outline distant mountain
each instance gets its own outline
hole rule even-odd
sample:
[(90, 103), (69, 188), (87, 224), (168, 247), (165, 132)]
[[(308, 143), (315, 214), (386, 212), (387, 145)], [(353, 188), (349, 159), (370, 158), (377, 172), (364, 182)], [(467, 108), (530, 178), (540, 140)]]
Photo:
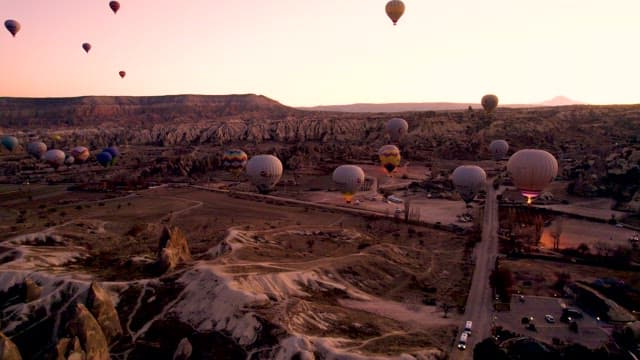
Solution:
[[(431, 111), (454, 110), (459, 110), (466, 109), (470, 106), (473, 108), (480, 108), (480, 103), (432, 102), (412, 102), (408, 103), (358, 103), (342, 105), (324, 105), (309, 107), (297, 107), (301, 110), (326, 111), (347, 112), (394, 112), (417, 111)], [(575, 101), (563, 96), (557, 96), (550, 100), (539, 103), (529, 104), (499, 104), (503, 107), (518, 108), (575, 105), (584, 103)]]
[(559, 106), (578, 105), (582, 105), (586, 104), (584, 103), (570, 99), (564, 96), (557, 96), (553, 98), (553, 99), (541, 102), (540, 105), (545, 106)]
[(253, 94), (236, 94), (232, 95), (178, 95), (156, 96), (91, 96), (60, 98), (22, 98), (0, 97), (0, 126), (27, 126), (31, 124), (80, 125), (110, 121), (121, 123), (177, 121), (211, 119), (223, 116), (238, 115), (248, 116), (258, 114), (269, 117), (283, 115), (297, 111), (265, 96)]

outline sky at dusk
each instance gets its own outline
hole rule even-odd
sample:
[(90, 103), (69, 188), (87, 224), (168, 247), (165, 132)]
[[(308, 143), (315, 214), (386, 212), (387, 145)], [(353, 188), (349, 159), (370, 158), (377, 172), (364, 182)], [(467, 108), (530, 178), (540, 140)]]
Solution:
[[(421, 102), (426, 101), (478, 102), (485, 93), (496, 93), (502, 104), (539, 102), (560, 95), (592, 104), (640, 103), (640, 45), (640, 0), (597, 1), (593, 0), (459, 0), (447, 1), (403, 0), (407, 10), (395, 27), (383, 11), (387, 0), (120, 0), (121, 8), (115, 16), (105, 0), (0, 0), (0, 19), (17, 19), (23, 27), (14, 39), (4, 27), (0, 33), (0, 96), (50, 97), (92, 95), (142, 95), (255, 93), (267, 96), (291, 106), (305, 106), (362, 102)], [(88, 55), (80, 48), (83, 42), (92, 43), (92, 49)], [(128, 73), (123, 80), (117, 74), (121, 69)]]

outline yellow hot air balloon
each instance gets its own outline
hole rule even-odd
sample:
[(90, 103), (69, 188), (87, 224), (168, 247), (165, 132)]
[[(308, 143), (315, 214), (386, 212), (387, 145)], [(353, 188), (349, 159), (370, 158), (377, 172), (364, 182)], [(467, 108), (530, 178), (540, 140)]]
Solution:
[(379, 149), (378, 153), (381, 164), (386, 171), (389, 177), (393, 171), (399, 166), (401, 159), (400, 150), (396, 146), (392, 145), (384, 145)]
[(532, 200), (536, 197), (550, 184), (557, 174), (558, 170), (558, 163), (554, 156), (546, 151), (538, 149), (523, 149), (513, 154), (509, 159), (507, 165), (507, 170), (510, 174), (516, 187), (518, 188), (523, 196), (527, 198), (527, 203), (531, 204)]
[(360, 167), (353, 165), (342, 165), (334, 170), (332, 177), (333, 180), (341, 192), (346, 203), (351, 203), (353, 197), (356, 192), (359, 191), (363, 184), (365, 179), (364, 171)]
[(490, 113), (496, 109), (498, 105), (498, 98), (496, 95), (492, 94), (488, 94), (483, 96), (481, 100), (481, 104), (484, 109), (486, 113)]
[(395, 26), (397, 22), (403, 14), (405, 10), (405, 7), (404, 3), (400, 0), (392, 0), (387, 3), (385, 8), (387, 16), (392, 20)]

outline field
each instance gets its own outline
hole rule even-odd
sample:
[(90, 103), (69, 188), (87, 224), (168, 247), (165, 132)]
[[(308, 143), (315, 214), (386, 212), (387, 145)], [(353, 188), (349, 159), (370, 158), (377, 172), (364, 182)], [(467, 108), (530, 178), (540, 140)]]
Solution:
[[(118, 309), (124, 326), (136, 317), (136, 306), (147, 293), (140, 285), (157, 277), (149, 269), (157, 257), (159, 236), (164, 226), (176, 226), (186, 234), (193, 261), (179, 266), (176, 275), (193, 276), (203, 270), (228, 282), (228, 286), (243, 294), (244, 308), (253, 308), (252, 314), (290, 333), (302, 334), (311, 339), (331, 339), (334, 350), (386, 355), (432, 351), (446, 352), (460, 318), (454, 307), (464, 307), (469, 286), (471, 266), (468, 259), (467, 236), (406, 223), (392, 217), (356, 215), (337, 207), (318, 208), (310, 204), (286, 204), (258, 196), (239, 196), (194, 188), (162, 186), (142, 191), (114, 194), (68, 191), (65, 186), (18, 185), (3, 187), (2, 200), (12, 203), (11, 208), (5, 208), (0, 223), (3, 245), (0, 268), (5, 272), (48, 273), (60, 278), (93, 279), (109, 284), (119, 300)], [(184, 303), (157, 309), (163, 313), (184, 313)], [(151, 341), (154, 335), (141, 335), (132, 330), (130, 340)], [(445, 319), (439, 306), (445, 302), (455, 310)], [(149, 326), (160, 326), (149, 313)], [(146, 350), (147, 357), (161, 350)], [(170, 288), (155, 292), (171, 294)], [(453, 208), (455, 212), (463, 209), (457, 203)], [(188, 317), (184, 321), (191, 324), (195, 319)], [(267, 300), (247, 300), (256, 296)]]

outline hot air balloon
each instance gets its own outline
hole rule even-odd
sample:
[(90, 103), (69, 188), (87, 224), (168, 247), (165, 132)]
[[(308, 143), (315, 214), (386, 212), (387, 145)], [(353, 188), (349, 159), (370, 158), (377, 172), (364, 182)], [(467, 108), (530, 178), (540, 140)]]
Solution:
[(4, 21), (5, 28), (11, 33), (13, 37), (20, 31), (21, 27), (20, 23), (18, 21), (11, 19)]
[(82, 47), (86, 53), (90, 53), (88, 52), (90, 51), (92, 46), (91, 45), (90, 43), (84, 43), (83, 42)]
[(40, 159), (47, 150), (47, 146), (45, 143), (41, 142), (37, 141), (39, 142), (32, 142), (27, 145), (27, 153), (36, 159)]
[(224, 152), (222, 160), (223, 162), (222, 164), (224, 169), (230, 172), (237, 178), (242, 173), (245, 168), (247, 164), (248, 157), (246, 153), (239, 149), (229, 149)]
[(498, 104), (498, 97), (495, 95), (491, 94), (487, 94), (482, 97), (481, 102), (482, 107), (483, 107), (487, 114), (490, 113), (497, 108)]
[(334, 170), (332, 177), (333, 180), (341, 192), (346, 203), (351, 203), (353, 197), (356, 192), (359, 191), (363, 184), (365, 179), (364, 171), (360, 167), (353, 165), (341, 165)]
[(272, 190), (281, 178), (283, 171), (283, 167), (281, 161), (276, 157), (272, 155), (257, 155), (248, 160), (246, 170), (247, 176), (252, 184), (257, 188), (260, 193), (267, 193)]
[(56, 169), (60, 166), (64, 164), (65, 160), (65, 154), (63, 151), (56, 149), (51, 149), (53, 150), (48, 150), (43, 156), (43, 160), (53, 168)]
[(546, 186), (550, 184), (557, 174), (558, 170), (558, 165), (557, 161), (553, 155), (546, 151), (538, 149), (523, 149), (513, 154), (509, 159), (507, 165), (507, 170), (510, 174), (513, 180), (514, 184), (520, 191), (523, 196), (527, 198), (527, 204), (531, 204), (532, 200), (540, 194)]
[(75, 159), (72, 155), (68, 154), (66, 156), (65, 154), (64, 164), (68, 167), (70, 167), (73, 163), (74, 165)]
[(126, 72), (124, 71), (119, 71), (119, 75), (122, 79), (123, 78), (126, 76)]
[(388, 121), (386, 126), (386, 130), (390, 137), (392, 141), (399, 141), (403, 136), (407, 134), (408, 130), (408, 123), (404, 119), (398, 118), (393, 118)]
[(392, 145), (384, 145), (379, 149), (378, 153), (381, 164), (384, 168), (389, 176), (390, 176), (393, 171), (399, 166), (401, 159), (400, 150), (396, 146)]
[(457, 167), (453, 172), (452, 177), (452, 181), (456, 190), (467, 205), (468, 207), (479, 191), (485, 186), (486, 178), (486, 173), (481, 167), (474, 165), (463, 165)]
[(115, 165), (115, 164), (117, 160), (120, 156), (120, 153), (116, 146), (111, 146), (102, 150), (102, 152), (106, 152), (110, 154), (112, 158), (110, 165)]
[(50, 135), (51, 140), (55, 142), (60, 141), (62, 140), (62, 136), (58, 134), (54, 134)]
[(19, 145), (19, 142), (17, 138), (13, 136), (6, 135), (1, 138), (0, 143), (1, 145), (11, 152)]
[(392, 20), (395, 26), (397, 22), (403, 14), (405, 10), (405, 6), (403, 2), (399, 0), (392, 0), (387, 3), (385, 8), (387, 16)]
[(110, 1), (109, 4), (109, 6), (115, 15), (117, 13), (120, 7), (120, 3), (117, 1)]
[(104, 166), (102, 167), (107, 167), (111, 165), (112, 161), (112, 157), (110, 153), (105, 151), (102, 152), (96, 155), (96, 159), (100, 165)]
[(488, 148), (490, 153), (491, 153), (492, 158), (497, 161), (503, 159), (506, 154), (507, 154), (509, 147), (507, 141), (501, 139), (499, 140), (494, 140), (490, 143)]
[(82, 146), (78, 146), (73, 148), (70, 153), (74, 158), (76, 163), (83, 163), (87, 161), (90, 155), (89, 151), (86, 147)]

